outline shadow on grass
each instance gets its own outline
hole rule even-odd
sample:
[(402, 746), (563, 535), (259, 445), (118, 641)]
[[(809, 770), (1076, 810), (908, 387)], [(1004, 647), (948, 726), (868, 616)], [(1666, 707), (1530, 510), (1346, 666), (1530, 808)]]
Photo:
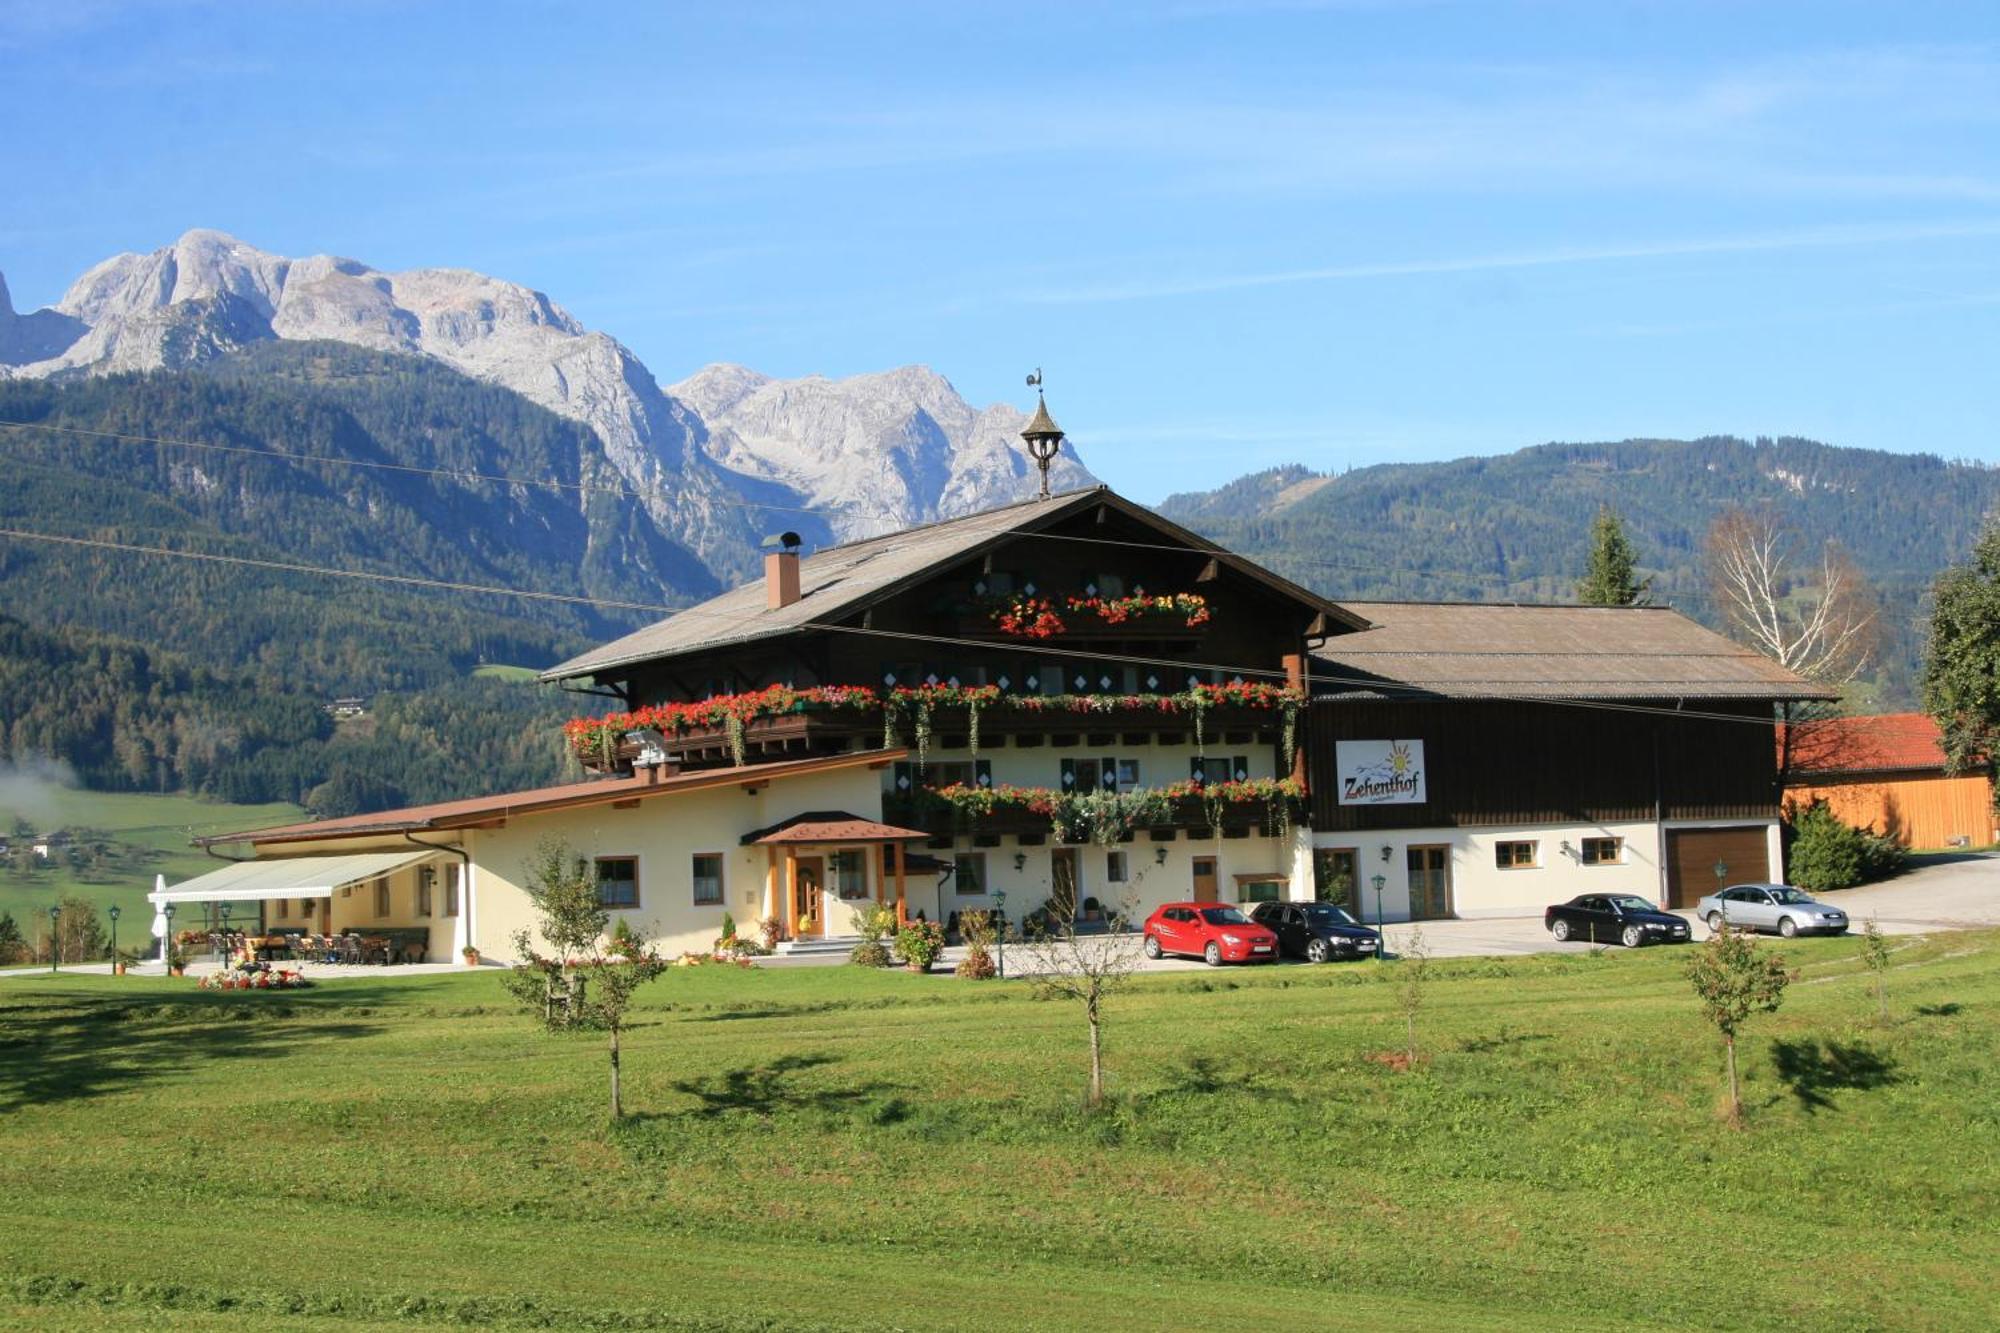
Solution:
[(1503, 1029), (1500, 1033), (1490, 1036), (1468, 1038), (1460, 1042), (1456, 1049), (1462, 1053), (1485, 1054), (1531, 1043), (1552, 1040), (1552, 1034), (1540, 1032), (1513, 1033)]
[(1843, 1089), (1873, 1090), (1899, 1081), (1895, 1061), (1862, 1045), (1806, 1038), (1797, 1040), (1778, 1040), (1773, 1043), (1773, 1056), (1777, 1074), (1809, 1113), (1834, 1107), (1829, 1093)]
[(1920, 1005), (1916, 1007), (1915, 1013), (1921, 1016), (1930, 1017), (1948, 1017), (1958, 1015), (1964, 1007), (1955, 1001), (1931, 1005)]
[(293, 1057), (319, 1044), (372, 1035), (378, 1027), (347, 1017), (300, 1026), (282, 1020), (314, 1016), (322, 1006), (299, 1004), (291, 995), (198, 993), (168, 1001), (82, 994), (51, 1003), (9, 1006), (0, 1016), (0, 1113), (93, 1098), (125, 1090), (201, 1062), (266, 1060)]
[[(781, 1057), (761, 1066), (740, 1066), (714, 1077), (678, 1081), (672, 1085), (675, 1090), (696, 1098), (702, 1104), (691, 1113), (706, 1119), (741, 1113), (767, 1118), (786, 1110), (834, 1111), (854, 1107), (885, 1093), (904, 1091), (899, 1085), (879, 1081), (843, 1088), (808, 1088), (797, 1086), (795, 1075), (838, 1062), (835, 1056), (820, 1053)], [(645, 1119), (665, 1118), (650, 1113)]]
[(1187, 1057), (1181, 1065), (1168, 1071), (1161, 1087), (1139, 1099), (1143, 1101), (1190, 1096), (1207, 1096), (1226, 1093), (1263, 1101), (1296, 1102), (1298, 1097), (1288, 1089), (1273, 1087), (1265, 1073), (1252, 1067), (1228, 1065), (1210, 1056), (1197, 1054)]

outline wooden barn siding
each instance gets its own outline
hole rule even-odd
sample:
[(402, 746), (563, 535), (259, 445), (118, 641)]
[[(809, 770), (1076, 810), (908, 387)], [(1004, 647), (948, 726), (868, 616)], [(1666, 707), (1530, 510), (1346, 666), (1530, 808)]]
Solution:
[(1983, 776), (1938, 776), (1871, 777), (1864, 774), (1842, 780), (1794, 784), (1786, 788), (1786, 799), (1803, 807), (1816, 799), (1825, 799), (1836, 816), (1850, 825), (1868, 826), (1912, 848), (1942, 848), (1954, 837), (1967, 837), (1976, 847), (1992, 842), (1995, 827), (1991, 781)]
[[(1656, 748), (1659, 802), (1667, 819), (1771, 819), (1778, 813), (1774, 749), (1768, 707), (1740, 704), (1722, 705), (1744, 721), (1652, 717), (1595, 708), (1496, 701), (1414, 701), (1315, 700), (1308, 731), (1314, 828), (1330, 831), (1651, 819), (1656, 811)], [(1340, 739), (1420, 739), (1424, 742), (1427, 804), (1345, 807), (1337, 804), (1335, 744)]]

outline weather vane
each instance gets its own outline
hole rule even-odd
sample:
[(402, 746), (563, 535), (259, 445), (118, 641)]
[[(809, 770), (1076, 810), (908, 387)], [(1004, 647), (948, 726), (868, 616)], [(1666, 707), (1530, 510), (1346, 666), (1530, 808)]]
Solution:
[(1049, 473), (1050, 465), (1060, 449), (1064, 435), (1048, 413), (1043, 395), (1043, 374), (1040, 367), (1026, 377), (1027, 386), (1037, 388), (1038, 402), (1034, 415), (1021, 433), (1030, 454), (1040, 471), (1040, 500), (1050, 498)]

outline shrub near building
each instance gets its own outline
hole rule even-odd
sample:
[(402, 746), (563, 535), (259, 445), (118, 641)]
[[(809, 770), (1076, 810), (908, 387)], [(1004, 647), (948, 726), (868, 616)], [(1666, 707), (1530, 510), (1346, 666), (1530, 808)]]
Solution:
[(1824, 801), (1815, 801), (1803, 810), (1791, 809), (1794, 838), (1788, 862), (1791, 882), (1814, 893), (1842, 889), (1899, 873), (1905, 863), (1905, 852), (1891, 839), (1866, 829), (1853, 828), (1839, 820)]

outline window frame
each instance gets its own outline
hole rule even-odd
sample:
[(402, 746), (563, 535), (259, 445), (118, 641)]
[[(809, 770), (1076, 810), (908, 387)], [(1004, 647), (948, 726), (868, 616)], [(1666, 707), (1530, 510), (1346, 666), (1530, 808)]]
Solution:
[[(704, 851), (690, 853), (690, 886), (691, 904), (696, 907), (711, 907), (722, 906), (727, 903), (726, 865), (727, 857), (723, 852)], [(713, 880), (715, 889), (713, 898), (703, 898), (700, 887), (704, 877), (697, 873), (697, 864), (704, 859), (712, 859), (716, 865)], [(636, 893), (636, 878), (635, 874), (635, 897)]]
[(1129, 859), (1125, 850), (1106, 850), (1105, 879), (1106, 884), (1124, 884), (1129, 882)]
[[(827, 863), (828, 876), (837, 901), (849, 903), (866, 901), (869, 897), (867, 852), (859, 848), (842, 848), (828, 854)], [(853, 857), (856, 892), (850, 894), (843, 876), (849, 873), (842, 863)]]
[[(597, 854), (592, 857), (591, 867), (598, 890), (598, 902), (600, 907), (609, 911), (626, 911), (639, 910), (644, 900), (642, 881), (641, 858), (635, 853), (619, 854)], [(605, 862), (628, 862), (631, 866), (632, 900), (629, 904), (606, 902), (603, 890), (604, 885), (602, 868)]]
[[(1618, 836), (1584, 837), (1579, 842), (1578, 854), (1579, 864), (1586, 866), (1621, 865), (1626, 863), (1623, 856), (1625, 840)], [(1592, 847), (1600, 847), (1609, 843), (1613, 853), (1609, 858), (1593, 855)]]
[(393, 915), (393, 896), (389, 876), (378, 876), (371, 883), (374, 919), (380, 920)]
[[(1539, 839), (1511, 839), (1495, 841), (1495, 869), (1504, 870), (1514, 870), (1539, 868)], [(1519, 859), (1508, 849), (1525, 849), (1527, 859)]]
[[(985, 851), (963, 851), (953, 853), (953, 896), (958, 898), (969, 897), (985, 897), (989, 887), (987, 857)], [(966, 885), (968, 868), (976, 868), (977, 887), (968, 889)]]
[(447, 918), (455, 918), (459, 915), (463, 881), (464, 867), (463, 862), (453, 861), (445, 866), (443, 905), (444, 909), (440, 916)]

